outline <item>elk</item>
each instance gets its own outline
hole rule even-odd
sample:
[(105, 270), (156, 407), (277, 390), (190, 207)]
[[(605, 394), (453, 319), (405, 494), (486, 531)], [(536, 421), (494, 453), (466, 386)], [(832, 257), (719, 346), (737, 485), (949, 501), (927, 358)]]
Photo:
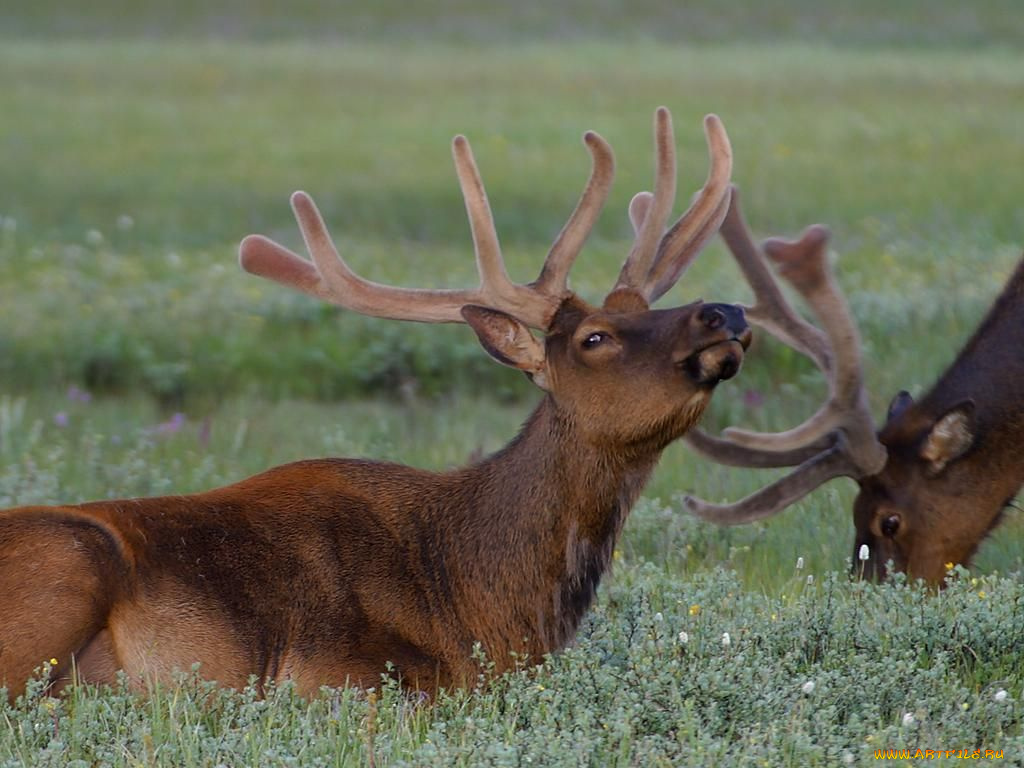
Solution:
[[(853, 506), (855, 537), (853, 567), (858, 574), (884, 579), (890, 560), (898, 571), (940, 585), (951, 563), (966, 565), (1024, 483), (1024, 358), (1018, 353), (1024, 339), (1024, 260), (1020, 263), (976, 332), (931, 390), (916, 403), (907, 392), (900, 392), (892, 401), (885, 424), (876, 433), (864, 389), (858, 330), (827, 263), (828, 232), (823, 226), (810, 226), (796, 242), (774, 239), (755, 245), (739, 208), (738, 195), (733, 188), (730, 207), (719, 230), (756, 295), (755, 305), (746, 309), (747, 318), (810, 359), (825, 373), (830, 388), (827, 402), (804, 423), (783, 433), (763, 434), (728, 427), (719, 438), (693, 429), (685, 438), (699, 452), (724, 464), (746, 467), (796, 467), (793, 472), (737, 503), (718, 505), (688, 496), (684, 503), (691, 512), (716, 523), (734, 525), (772, 516), (836, 476), (854, 478), (860, 487)], [(806, 302), (821, 324), (820, 329), (798, 316), (782, 294), (767, 265), (766, 257)]]
[(305, 695), (324, 685), (374, 685), (388, 672), (410, 689), (426, 692), (474, 683), (481, 672), (473, 650), (478, 643), (497, 673), (570, 643), (609, 562), (624, 521), (665, 447), (695, 424), (719, 382), (736, 375), (752, 335), (741, 310), (733, 305), (696, 302), (670, 309), (652, 309), (719, 227), (725, 211), (733, 155), (722, 122), (711, 114), (704, 120), (711, 165), (705, 183), (686, 212), (667, 229), (675, 198), (676, 162), (670, 113), (661, 107), (655, 112), (655, 193), (639, 197), (644, 219), (616, 282), (600, 306), (592, 306), (568, 289), (568, 273), (606, 201), (613, 174), (613, 151), (595, 132), (583, 136), (592, 159), (591, 179), (533, 283), (515, 285), (506, 274), (485, 190), (467, 140), (457, 135), (452, 150), (469, 220), (481, 283), (477, 289), (408, 289), (375, 284), (356, 275), (338, 254), (312, 198), (296, 191), (291, 203), (312, 262), (262, 236), (250, 235), (239, 246), (243, 269), (359, 313), (398, 320), (467, 323), (491, 357), (526, 374), (543, 392), (542, 400), (508, 446), (468, 467), (437, 473), (379, 461), (331, 458), (285, 464), (230, 486), (193, 495), (14, 509), (0, 513), (0, 679), (13, 699), (42, 660), (54, 657), (53, 689), (77, 680), (107, 684), (122, 669), (140, 689), (199, 663), (201, 676), (235, 688), (258, 681), (290, 681)]

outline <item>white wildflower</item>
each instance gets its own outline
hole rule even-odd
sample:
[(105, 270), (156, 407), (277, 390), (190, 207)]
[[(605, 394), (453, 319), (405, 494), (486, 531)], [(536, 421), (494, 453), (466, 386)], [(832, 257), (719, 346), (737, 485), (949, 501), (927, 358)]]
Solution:
[(814, 581), (814, 577), (812, 574), (808, 574), (806, 578), (806, 583), (808, 586), (812, 585)]
[(731, 644), (731, 638), (729, 632), (723, 632), (721, 639), (722, 646), (728, 648)]
[(804, 558), (801, 556), (797, 558), (796, 565), (796, 570), (802, 570), (804, 567)]
[(678, 639), (680, 644), (686, 645), (689, 641), (689, 634), (685, 631), (680, 631), (678, 635)]
[(86, 232), (85, 237), (86, 243), (92, 246), (97, 246), (103, 243), (104, 238), (101, 232), (95, 229), (91, 229)]
[(903, 715), (902, 720), (902, 724), (904, 727), (908, 727), (912, 726), (917, 722), (913, 714), (908, 712)]
[(858, 553), (859, 560), (863, 562), (868, 560), (870, 556), (870, 552), (869, 548), (867, 544), (862, 544), (859, 549), (859, 555)]
[(811, 695), (815, 688), (815, 682), (812, 680), (807, 680), (801, 687), (801, 691), (806, 695)]
[(1008, 697), (1008, 692), (1004, 689), (1001, 688), (997, 691), (996, 691), (993, 697), (995, 702), (1001, 702), (1005, 701)]
[(116, 224), (118, 230), (123, 231), (128, 231), (134, 228), (134, 220), (129, 214), (122, 214), (117, 217)]
[(662, 613), (660, 612), (656, 612), (653, 617), (654, 622), (662, 622), (664, 618)]

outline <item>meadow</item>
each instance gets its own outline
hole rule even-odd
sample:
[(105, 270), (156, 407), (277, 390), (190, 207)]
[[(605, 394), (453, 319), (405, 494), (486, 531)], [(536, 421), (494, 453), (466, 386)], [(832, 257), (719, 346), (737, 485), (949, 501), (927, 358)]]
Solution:
[[(862, 330), (872, 409), (880, 418), (895, 391), (924, 392), (965, 340), (1019, 258), (1024, 240), (1024, 61), (1013, 4), (927, 3), (928, 26), (913, 24), (923, 4), (907, 2), (893, 19), (868, 2), (832, 18), (811, 2), (777, 3), (778, 15), (695, 2), (690, 14), (651, 0), (636, 25), (613, 3), (591, 16), (578, 4), (526, 4), (519, 16), (454, 2), (438, 13), (403, 13), (396, 3), (350, 7), (351, 27), (311, 0), (287, 17), (234, 6), (216, 16), (203, 4), (119, 6), (113, 2), (59, 15), (44, 2), (0, 18), (0, 507), (203, 490), (290, 460), (328, 454), (384, 458), (440, 470), (510, 440), (539, 397), (528, 381), (489, 360), (466, 327), (416, 325), (357, 317), (244, 274), (236, 266), (237, 242), (258, 231), (300, 248), (286, 200), (294, 188), (313, 193), (346, 259), (371, 279), (413, 286), (465, 286), (476, 280), (468, 229), (450, 158), (450, 137), (464, 132), (475, 147), (512, 278), (531, 280), (585, 182), (589, 162), (579, 139), (585, 129), (598, 130), (616, 149), (617, 182), (600, 224), (573, 269), (572, 286), (593, 301), (609, 289), (631, 241), (625, 205), (652, 181), (651, 115), (659, 103), (672, 108), (680, 154), (680, 198), (699, 186), (706, 172), (700, 117), (716, 111), (730, 132), (745, 213), (757, 236), (792, 235), (818, 221), (833, 229), (837, 273)], [(698, 522), (682, 511), (681, 494), (737, 499), (773, 476), (715, 466), (674, 444), (627, 524), (614, 564), (575, 647), (487, 686), (420, 705), (386, 684), (375, 692), (329, 691), (307, 703), (284, 688), (267, 696), (215, 691), (193, 677), (143, 700), (126, 691), (80, 691), (56, 701), (37, 689), (13, 707), (0, 703), (0, 765), (884, 765), (875, 749), (942, 750), (928, 765), (960, 765), (957, 749), (997, 766), (1024, 759), (1024, 677), (1019, 646), (1024, 636), (1024, 522), (1013, 508), (970, 568), (951, 571), (949, 588), (937, 595), (904, 580), (878, 586), (849, 580), (852, 481), (836, 481), (770, 521), (726, 530)], [(825, 387), (809, 363), (769, 340), (759, 338), (738, 377), (720, 387), (704, 425), (785, 429), (816, 409)], [(750, 298), (724, 247), (715, 241), (661, 304)]]

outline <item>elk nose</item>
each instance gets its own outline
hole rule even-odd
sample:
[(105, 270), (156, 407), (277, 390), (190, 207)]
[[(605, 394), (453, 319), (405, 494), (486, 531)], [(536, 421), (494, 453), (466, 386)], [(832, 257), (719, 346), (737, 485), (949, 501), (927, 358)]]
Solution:
[(703, 307), (700, 312), (700, 320), (709, 330), (715, 330), (723, 326), (727, 323), (726, 315), (718, 305), (711, 304)]
[(709, 330), (725, 329), (733, 333), (742, 343), (745, 339), (749, 344), (750, 330), (745, 319), (743, 309), (735, 305), (715, 303), (705, 305), (700, 309), (698, 317), (700, 322)]

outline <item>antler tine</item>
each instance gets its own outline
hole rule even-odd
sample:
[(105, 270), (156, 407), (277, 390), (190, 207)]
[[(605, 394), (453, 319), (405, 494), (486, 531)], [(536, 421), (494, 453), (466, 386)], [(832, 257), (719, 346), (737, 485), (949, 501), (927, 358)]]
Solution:
[(429, 322), (461, 322), (460, 307), (472, 297), (465, 291), (439, 290), (428, 291), (388, 287), (364, 279), (355, 274), (338, 253), (312, 198), (299, 190), (292, 195), (291, 204), (304, 239), (313, 259), (312, 263), (270, 239), (260, 235), (249, 235), (240, 243), (239, 258), (242, 268), (251, 273), (283, 284), (315, 297), (367, 315), (406, 320), (421, 320)]
[(772, 516), (799, 500), (824, 483), (839, 476), (857, 476), (857, 471), (850, 459), (843, 435), (840, 431), (835, 445), (806, 460), (791, 473), (741, 500), (731, 504), (718, 505), (690, 496), (685, 496), (683, 502), (688, 511), (708, 521), (723, 525), (736, 525), (751, 522)]
[(486, 192), (468, 141), (464, 135), (457, 135), (452, 142), (453, 157), (469, 220), (479, 274), (481, 279), (481, 291), (487, 291), (499, 296), (511, 294), (514, 288), (506, 272), (494, 223)]
[(659, 107), (655, 113), (655, 130), (656, 164), (654, 193), (637, 232), (632, 248), (622, 267), (612, 293), (622, 288), (632, 288), (642, 292), (661, 237), (675, 200), (676, 188), (676, 164), (673, 127), (670, 112), (666, 107)]
[(705, 116), (704, 125), (710, 161), (707, 179), (689, 207), (660, 240), (654, 262), (645, 282), (645, 294), (652, 303), (666, 293), (678, 280), (696, 256), (719, 229), (729, 208), (730, 181), (732, 169), (732, 150), (724, 125), (715, 114)]
[(288, 249), (263, 235), (247, 235), (242, 241), (239, 248), (239, 259), (241, 267), (249, 273), (278, 282), (320, 299), (329, 301), (330, 297), (315, 265)]
[(728, 466), (748, 468), (771, 468), (794, 467), (830, 448), (836, 443), (836, 433), (832, 433), (804, 446), (788, 450), (766, 450), (750, 448), (736, 443), (724, 438), (712, 436), (699, 429), (691, 429), (685, 436), (685, 441), (699, 453), (712, 460)]
[(614, 175), (614, 156), (610, 146), (597, 132), (589, 131), (584, 134), (583, 140), (592, 157), (591, 175), (575, 209), (551, 248), (537, 279), (531, 286), (546, 293), (557, 294), (566, 291), (569, 272), (606, 203)]
[(728, 193), (729, 207), (720, 229), (721, 234), (745, 278), (753, 290), (755, 301), (753, 305), (745, 308), (747, 317), (791, 347), (811, 358), (820, 369), (827, 374), (832, 365), (826, 337), (820, 330), (802, 318), (785, 298), (767, 265), (761, 250), (754, 242), (742, 212), (739, 191), (735, 185), (730, 185)]

